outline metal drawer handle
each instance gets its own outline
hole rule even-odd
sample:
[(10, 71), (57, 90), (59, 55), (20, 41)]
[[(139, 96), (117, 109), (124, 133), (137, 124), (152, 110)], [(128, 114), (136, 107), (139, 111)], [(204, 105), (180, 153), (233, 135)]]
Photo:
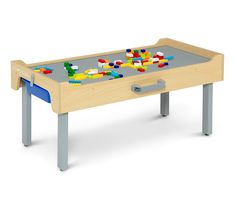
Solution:
[(151, 85), (147, 86), (143, 86), (143, 87), (137, 84), (133, 84), (131, 87), (131, 90), (136, 93), (144, 93), (155, 90), (160, 90), (164, 88), (165, 88), (165, 81), (160, 79), (161, 80), (158, 80), (156, 84)]

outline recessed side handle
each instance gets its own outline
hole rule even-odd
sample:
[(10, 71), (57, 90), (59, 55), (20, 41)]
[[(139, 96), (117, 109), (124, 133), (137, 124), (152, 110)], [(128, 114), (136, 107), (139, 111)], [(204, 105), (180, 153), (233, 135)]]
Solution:
[(144, 93), (156, 90), (160, 90), (165, 88), (165, 81), (160, 79), (161, 80), (158, 80), (156, 84), (151, 85), (147, 86), (141, 86), (137, 84), (133, 84), (131, 87), (131, 90), (136, 93)]

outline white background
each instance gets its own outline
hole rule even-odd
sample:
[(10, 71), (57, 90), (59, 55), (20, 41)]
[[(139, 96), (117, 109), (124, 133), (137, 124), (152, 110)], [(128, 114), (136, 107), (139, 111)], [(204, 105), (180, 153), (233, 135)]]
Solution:
[[(113, 1), (109, 0), (91, 1), (73, 1), (23, 0), (19, 1), (8, 0), (0, 2), (0, 92), (1, 98), (0, 107), (0, 209), (15, 208), (59, 208), (103, 209), (174, 208), (207, 208), (235, 208), (235, 142), (234, 121), (235, 111), (234, 92), (235, 68), (234, 37), (234, 7), (231, 1), (207, 1), (203, 0), (191, 1), (182, 0), (154, 1)], [(28, 63), (88, 54), (154, 44), (162, 37), (167, 37), (220, 52), (225, 53), (225, 81), (214, 84), (214, 112), (213, 135), (209, 137), (201, 136), (202, 87), (200, 86), (170, 93), (170, 116), (166, 118), (159, 117), (159, 95), (152, 96), (74, 112), (69, 115), (69, 159), (70, 169), (65, 172), (59, 172), (56, 166), (57, 124), (57, 116), (51, 111), (51, 106), (36, 98), (33, 98), (33, 145), (27, 149), (21, 145), (21, 91), (13, 91), (10, 87), (10, 60), (20, 59)]]

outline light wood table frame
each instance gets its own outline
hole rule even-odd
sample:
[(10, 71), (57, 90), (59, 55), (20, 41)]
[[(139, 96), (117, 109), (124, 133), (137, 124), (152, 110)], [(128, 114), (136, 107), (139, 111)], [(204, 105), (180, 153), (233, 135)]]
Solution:
[[(169, 92), (172, 91), (199, 85), (203, 85), (203, 105), (202, 130), (203, 134), (208, 135), (212, 134), (212, 112), (213, 82), (222, 81), (224, 76), (224, 58), (223, 54), (211, 51), (194, 46), (170, 39), (166, 38), (158, 41), (155, 45), (139, 47), (135, 49), (150, 48), (167, 45), (186, 52), (208, 58), (207, 62), (184, 66), (170, 69), (121, 78), (110, 81), (105, 81), (87, 84), (75, 88), (67, 82), (58, 82), (42, 74), (34, 72), (31, 68), (36, 66), (88, 58), (123, 52), (126, 50), (115, 51), (111, 52), (51, 61), (30, 64), (26, 64), (20, 60), (11, 61), (11, 85), (14, 90), (18, 90), (22, 86), (22, 140), (24, 145), (27, 146), (31, 144), (31, 96), (21, 79), (25, 79), (32, 82), (48, 91), (50, 95), (52, 109), (58, 116), (58, 166), (60, 170), (66, 170), (68, 167), (68, 112), (79, 110), (96, 106), (111, 103), (132, 99), (155, 94), (161, 94), (160, 113), (166, 117), (169, 113)], [(151, 86), (160, 81), (164, 81), (164, 85), (160, 88), (140, 93), (133, 91), (133, 86), (137, 84), (142, 87)]]

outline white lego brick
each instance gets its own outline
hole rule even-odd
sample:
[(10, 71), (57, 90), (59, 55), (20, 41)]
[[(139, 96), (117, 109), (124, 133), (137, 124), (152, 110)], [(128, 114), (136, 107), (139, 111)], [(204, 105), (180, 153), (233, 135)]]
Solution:
[(141, 66), (143, 64), (140, 62), (136, 62), (135, 61), (134, 66)]
[(77, 70), (79, 69), (78, 66), (74, 65), (75, 66), (71, 66), (72, 69)]
[(133, 56), (133, 54), (131, 53), (126, 53), (126, 56), (130, 58), (134, 57)]
[(98, 74), (98, 69), (90, 69), (88, 73), (89, 75)]
[(159, 60), (159, 58), (153, 58), (152, 61), (154, 62), (158, 62)]
[(160, 52), (155, 53), (159, 56), (164, 56), (164, 53)]

